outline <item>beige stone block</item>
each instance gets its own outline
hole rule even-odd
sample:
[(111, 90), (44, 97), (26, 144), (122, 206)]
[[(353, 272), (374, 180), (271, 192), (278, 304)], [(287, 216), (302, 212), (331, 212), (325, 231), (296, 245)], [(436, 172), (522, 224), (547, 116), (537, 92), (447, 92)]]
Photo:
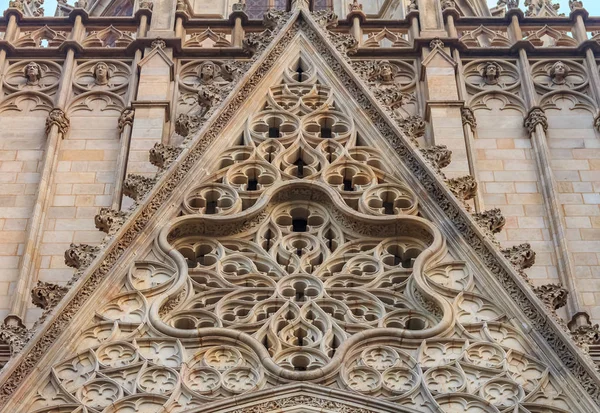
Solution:
[(545, 228), (546, 226), (543, 218), (541, 217), (519, 217), (518, 220), (518, 226), (521, 228)]
[(583, 240), (600, 241), (600, 229), (591, 229), (583, 228), (581, 229), (580, 230), (581, 236)]
[(67, 195), (56, 195), (53, 200), (52, 205), (55, 206), (74, 206), (75, 204), (75, 196)]
[(44, 243), (60, 242), (64, 243), (68, 243), (72, 242), (73, 238), (73, 231), (44, 231), (42, 239)]
[(583, 202), (582, 195), (577, 193), (561, 193), (557, 195), (559, 200), (562, 204), (582, 204)]
[(515, 191), (515, 187), (513, 183), (509, 182), (503, 182), (499, 183), (495, 182), (489, 182), (485, 183), (485, 191), (488, 193), (514, 193)]
[(91, 160), (89, 161), (98, 160), (104, 160), (104, 150), (85, 150), (64, 150), (60, 152), (59, 159), (69, 161), (76, 161)]
[(565, 217), (565, 221), (567, 228), (592, 228), (592, 224), (590, 218), (588, 217)]
[(504, 169), (504, 165), (502, 160), (478, 160), (477, 164), (479, 170), (494, 171), (499, 171)]
[(518, 193), (537, 193), (538, 191), (537, 183), (531, 182), (518, 182), (514, 184), (515, 186), (515, 191)]
[(600, 209), (595, 205), (563, 205), (564, 211), (567, 216), (596, 216), (600, 215)]
[(540, 194), (507, 194), (508, 203), (513, 204), (539, 204), (542, 202), (542, 198)]

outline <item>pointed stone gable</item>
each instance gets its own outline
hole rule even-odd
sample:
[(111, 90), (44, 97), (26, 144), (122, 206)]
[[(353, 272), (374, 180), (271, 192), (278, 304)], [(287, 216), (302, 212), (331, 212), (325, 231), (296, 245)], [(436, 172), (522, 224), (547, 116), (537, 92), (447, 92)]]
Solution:
[[(502, 218), (493, 211), (471, 217), (433, 168), (404, 134), (401, 122), (354, 72), (348, 62), (325, 41), (327, 34), (302, 12), (295, 14), (222, 105), (208, 120), (132, 214), (24, 349), (5, 369), (1, 382), (8, 409), (40, 412), (105, 412), (310, 411), (314, 408), (337, 412), (397, 411), (402, 412), (502, 412), (592, 412), (599, 398), (598, 379), (593, 367), (498, 249), (491, 234), (502, 227)], [(276, 386), (308, 380), (332, 391), (292, 385), (280, 393)]]

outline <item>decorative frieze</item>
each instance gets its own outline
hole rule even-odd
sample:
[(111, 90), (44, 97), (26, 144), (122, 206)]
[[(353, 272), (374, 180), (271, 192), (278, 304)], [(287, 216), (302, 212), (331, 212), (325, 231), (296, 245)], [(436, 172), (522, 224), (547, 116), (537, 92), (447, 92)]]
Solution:
[(528, 242), (508, 248), (504, 249), (503, 248), (502, 252), (517, 269), (523, 270), (531, 267), (535, 262), (536, 253), (535, 253)]
[(75, 244), (71, 243), (70, 248), (65, 251), (64, 256), (65, 260), (65, 264), (70, 267), (80, 270), (87, 268), (95, 258), (100, 251), (100, 247), (94, 246), (87, 244)]
[(524, 125), (530, 134), (534, 133), (537, 125), (541, 125), (545, 132), (548, 128), (548, 121), (546, 116), (544, 112), (541, 108), (533, 108), (529, 113), (524, 122)]
[(40, 281), (37, 284), (31, 291), (31, 296), (33, 304), (44, 310), (50, 310), (56, 306), (68, 292), (68, 288), (57, 284)]
[(135, 200), (135, 201), (139, 201), (145, 197), (151, 190), (154, 186), (156, 182), (156, 178), (148, 177), (136, 174), (129, 174), (125, 180), (123, 186), (123, 194)]
[(177, 157), (181, 152), (182, 148), (178, 146), (167, 145), (160, 143), (156, 143), (149, 153), (149, 159), (150, 163), (157, 167), (161, 169), (166, 169)]
[(433, 167), (439, 174), (442, 169), (446, 167), (451, 163), (451, 159), (452, 151), (448, 149), (446, 145), (436, 145), (426, 148), (421, 148), (420, 150), (423, 155), (426, 159)]
[(49, 134), (52, 126), (56, 125), (60, 134), (64, 137), (64, 136), (68, 131), (70, 126), (70, 122), (63, 110), (54, 107), (48, 115), (46, 121), (45, 128), (46, 134)]
[(533, 288), (536, 294), (545, 305), (553, 311), (565, 306), (567, 301), (567, 297), (569, 292), (559, 284), (548, 284)]
[(110, 208), (101, 208), (99, 212), (94, 219), (96, 228), (105, 233), (109, 235), (112, 235), (118, 231), (121, 227), (129, 214), (127, 212), (119, 211), (114, 210)]

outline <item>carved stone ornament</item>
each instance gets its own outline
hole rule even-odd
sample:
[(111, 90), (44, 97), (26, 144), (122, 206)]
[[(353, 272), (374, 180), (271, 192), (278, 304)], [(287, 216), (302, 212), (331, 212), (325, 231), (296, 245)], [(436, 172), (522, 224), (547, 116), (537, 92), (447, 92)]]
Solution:
[(456, 4), (454, 0), (442, 0), (441, 4), (442, 8), (442, 10), (445, 10), (451, 8), (456, 8)]
[[(186, 0), (177, 0), (176, 5), (176, 11), (178, 12), (187, 13), (189, 12), (189, 8), (188, 4)], [(233, 11), (236, 11), (236, 7), (238, 4), (239, 3), (235, 3), (232, 8), (233, 8)]]
[(112, 60), (100, 61), (85, 61), (78, 65), (75, 72), (73, 80), (74, 92), (78, 94), (90, 91), (110, 91), (118, 94), (122, 96), (126, 93), (130, 78), (130, 69), (126, 63)]
[(39, 64), (35, 62), (30, 62), (24, 67), (23, 76), (25, 77), (27, 85), (38, 85), (41, 78), (42, 78), (43, 74), (42, 70)]
[(358, 0), (352, 0), (354, 1), (350, 4), (349, 5), (349, 11), (350, 13), (357, 12), (361, 12), (363, 11), (363, 7), (362, 3), (359, 3)]
[(177, 157), (181, 152), (182, 148), (177, 146), (167, 145), (160, 143), (156, 143), (149, 153), (149, 159), (150, 163), (157, 167), (161, 169), (166, 169)]
[(498, 81), (501, 75), (503, 69), (498, 63), (491, 61), (485, 63), (480, 69), (480, 74), (485, 83), (489, 85), (494, 85), (498, 84)]
[(325, 28), (332, 28), (338, 26), (338, 16), (331, 10), (320, 10), (312, 13), (314, 20), (320, 25)]
[(552, 310), (556, 310), (566, 305), (567, 297), (569, 292), (559, 284), (548, 284), (533, 288), (534, 291), (541, 301)]
[(359, 44), (355, 37), (351, 34), (328, 31), (328, 36), (333, 44), (339, 52), (344, 55), (351, 56), (356, 54), (358, 50)]
[(9, 3), (9, 8), (17, 9), (18, 10), (22, 12), (24, 12), (24, 2), (21, 0), (10, 0)]
[(506, 221), (499, 208), (496, 208), (482, 212), (473, 214), (474, 218), (479, 225), (493, 234), (500, 232), (503, 228), (506, 222)]
[(426, 148), (421, 148), (420, 151), (437, 172), (446, 167), (451, 163), (451, 159), (452, 151), (448, 149), (446, 145), (437, 145)]
[(430, 49), (434, 50), (437, 49), (444, 49), (445, 45), (443, 41), (438, 37), (436, 37), (431, 41), (429, 45)]
[(25, 326), (21, 325), (14, 325), (12, 324), (8, 325), (5, 323), (0, 326), (0, 342), (6, 343), (9, 346), (11, 354), (12, 355), (19, 353), (25, 346), (31, 337), (31, 333)]
[(479, 91), (496, 90), (505, 90), (514, 93), (518, 93), (518, 88), (520, 84), (520, 76), (518, 67), (513, 63), (507, 60), (474, 60), (464, 65), (463, 72), (467, 86), (474, 94)]
[(536, 254), (531, 247), (530, 243), (525, 243), (508, 248), (502, 250), (503, 253), (516, 268), (522, 270), (529, 268), (535, 263)]
[(506, 5), (509, 10), (519, 8), (519, 0), (506, 0)]
[(156, 178), (152, 178), (136, 174), (128, 174), (128, 175), (124, 182), (123, 187), (123, 194), (137, 201), (142, 200), (154, 186), (156, 182)]
[(50, 310), (56, 306), (68, 292), (68, 288), (57, 284), (38, 281), (37, 285), (32, 289), (31, 294), (33, 304), (44, 310)]
[(446, 181), (449, 188), (456, 197), (463, 202), (472, 199), (476, 196), (478, 186), (477, 182), (474, 177), (470, 175), (450, 179)]
[(118, 128), (119, 132), (123, 131), (126, 125), (130, 125), (131, 126), (133, 124), (135, 112), (133, 108), (125, 108), (121, 113), (118, 120)]
[(598, 113), (594, 119), (594, 128), (598, 131), (600, 132), (600, 112), (599, 115)]
[(588, 86), (589, 82), (589, 77), (586, 68), (579, 62), (572, 60), (559, 61), (549, 60), (542, 60), (532, 65), (531, 70), (532, 76), (535, 84), (540, 93), (545, 93), (556, 90), (567, 90), (584, 92)]
[(409, 13), (413, 11), (417, 11), (418, 9), (418, 7), (417, 0), (409, 0), (409, 4), (407, 6), (407, 13)]
[(245, 12), (247, 7), (244, 1), (241, 0), (236, 3), (233, 3), (232, 7), (232, 11), (235, 12)]
[(587, 351), (590, 345), (595, 345), (600, 344), (600, 328), (598, 324), (593, 325), (591, 324), (577, 326), (571, 333), (573, 340), (582, 348)]
[(579, 0), (569, 0), (569, 6), (571, 11), (573, 11), (584, 8), (583, 1)]
[(417, 139), (423, 137), (425, 133), (426, 124), (425, 120), (421, 116), (415, 115), (405, 119), (397, 120), (397, 122), (402, 129), (406, 133), (413, 143), (419, 146)]
[(463, 125), (469, 125), (471, 128), (473, 130), (477, 128), (477, 122), (474, 113), (472, 109), (467, 107), (463, 107), (465, 108), (461, 108), (461, 113), (462, 121)]
[(45, 127), (46, 134), (49, 134), (53, 126), (57, 126), (59, 133), (64, 137), (68, 131), (70, 126), (70, 122), (63, 110), (55, 108), (50, 111), (46, 120)]
[(139, 7), (140, 9), (144, 9), (153, 10), (153, 2), (148, 0), (142, 0), (141, 2), (140, 0)]
[[(583, 356), (570, 348), (552, 320), (515, 284), (514, 273), (497, 260), (497, 254), (433, 173), (418, 160), (409, 141), (390, 125), (385, 110), (374, 106), (362, 83), (307, 23), (301, 21), (290, 29), (247, 77), (252, 86), (267, 78), (282, 52), (286, 52), (298, 31), (302, 29), (326, 64), (369, 117), (373, 128), (387, 140), (409, 172), (404, 176), (436, 204), (481, 260), (482, 277), (493, 277), (502, 285), (499, 295), (509, 294), (535, 329), (575, 376), (557, 374), (553, 357), (544, 357), (536, 335), (505, 321), (516, 316), (488, 292), (432, 221), (417, 216), (418, 207), (404, 213), (412, 192), (376, 148), (356, 146), (356, 131), (352, 116), (340, 102), (313, 103), (302, 81), (292, 103), (271, 92), (265, 102), (278, 107), (286, 128), (268, 130), (270, 115), (260, 104), (242, 120), (238, 108), (252, 96), (255, 88), (242, 86), (186, 153), (138, 212), (135, 221), (107, 250), (104, 262), (83, 280), (81, 300), (74, 300), (50, 321), (19, 361), (19, 369), (3, 383), (1, 396), (9, 396), (32, 370), (73, 319), (93, 291), (117, 271), (117, 262), (130, 265), (112, 296), (106, 296), (79, 331), (78, 348), (64, 350), (65, 359), (55, 363), (28, 400), (17, 402), (31, 410), (89, 411), (83, 400), (106, 413), (135, 411), (140, 406), (152, 411), (168, 410), (202, 412), (216, 399), (240, 400), (240, 395), (299, 378), (377, 399), (398, 401), (396, 411), (477, 411), (486, 412), (560, 409), (580, 413), (569, 389), (575, 380), (597, 401), (600, 392)], [(148, 241), (152, 251), (146, 257), (122, 254), (139, 239), (140, 232), (180, 188), (195, 212), (172, 218), (161, 234), (162, 244)], [(197, 181), (189, 173), (205, 158), (205, 148), (222, 137), (221, 131), (232, 120), (244, 122), (249, 145), (225, 147), (215, 169)], [(491, 232), (499, 225), (490, 212), (480, 218)], [(267, 403), (256, 408), (236, 405), (237, 412), (272, 411)], [(239, 198), (264, 196), (264, 202), (248, 207)], [(311, 410), (335, 411), (337, 407), (328, 400)], [(226, 214), (234, 210), (231, 221), (212, 219), (204, 215)], [(311, 144), (303, 146), (301, 162), (296, 149), (304, 135)], [(390, 170), (377, 176), (370, 164)], [(333, 96), (324, 84), (317, 96)], [(412, 341), (397, 332), (410, 329)], [(287, 403), (276, 409), (292, 411)]]
[(80, 270), (87, 268), (91, 263), (99, 252), (100, 251), (100, 247), (90, 245), (86, 244), (75, 244), (71, 243), (70, 248), (66, 250), (64, 256), (65, 260), (65, 264), (70, 267)]
[(151, 47), (154, 49), (165, 49), (166, 47), (166, 43), (163, 39), (159, 38), (156, 39), (151, 42)]
[(528, 131), (531, 134), (535, 132), (537, 125), (541, 125), (544, 131), (547, 131), (548, 127), (548, 121), (543, 109), (539, 108), (533, 108), (529, 113), (524, 122), (524, 126)]
[(18, 61), (10, 65), (5, 72), (3, 79), (3, 84), (8, 94), (19, 91), (30, 90), (41, 92), (50, 95), (54, 94), (59, 82), (61, 75), (61, 66), (54, 61), (46, 60), (39, 60), (35, 61)]
[(201, 122), (200, 116), (184, 114), (179, 114), (176, 120), (175, 129), (176, 133), (182, 136), (186, 137), (192, 133), (200, 128)]
[(95, 227), (101, 231), (109, 235), (115, 234), (121, 227), (127, 218), (129, 214), (127, 212), (119, 211), (114, 210), (110, 208), (101, 208), (99, 212), (95, 217)]
[(88, 4), (87, 0), (79, 0), (74, 3), (74, 7), (77, 8), (87, 9), (88, 5)]

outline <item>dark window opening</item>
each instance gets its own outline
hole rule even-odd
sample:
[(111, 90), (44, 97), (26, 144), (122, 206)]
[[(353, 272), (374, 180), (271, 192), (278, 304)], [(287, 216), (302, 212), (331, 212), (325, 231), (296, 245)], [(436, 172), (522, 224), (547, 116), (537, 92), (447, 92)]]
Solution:
[(269, 138), (279, 138), (280, 136), (280, 132), (279, 127), (269, 127)]
[(321, 129), (321, 138), (326, 139), (331, 139), (332, 137), (332, 129), (326, 126), (322, 126)]
[(353, 191), (354, 189), (353, 190), (352, 180), (350, 179), (344, 179), (343, 184), (343, 190), (346, 191)]
[(302, 218), (298, 218), (300, 219), (294, 219), (292, 220), (293, 232), (306, 232), (307, 230), (307, 220)]
[(254, 191), (258, 189), (258, 182), (256, 178), (250, 178), (248, 181), (247, 186), (247, 190), (250, 191)]

